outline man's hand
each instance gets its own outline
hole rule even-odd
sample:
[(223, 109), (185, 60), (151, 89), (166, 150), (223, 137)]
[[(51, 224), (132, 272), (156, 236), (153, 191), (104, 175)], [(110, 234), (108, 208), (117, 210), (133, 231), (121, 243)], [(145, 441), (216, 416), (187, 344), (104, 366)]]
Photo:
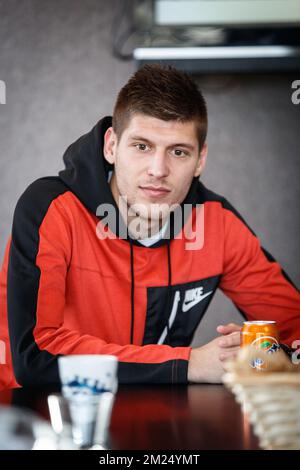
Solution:
[(235, 357), (240, 347), (240, 336), (241, 326), (233, 323), (225, 325), (219, 325), (216, 331), (224, 336), (218, 337), (201, 347), (192, 349), (189, 362), (188, 371), (188, 381), (193, 382), (220, 383), (224, 370), (224, 362)]
[(240, 345), (240, 338), (241, 326), (233, 323), (225, 325), (219, 325), (217, 328), (217, 332), (222, 334), (224, 336), (219, 339), (219, 346), (221, 349), (220, 353), (219, 358), (222, 361), (235, 358), (239, 349)]

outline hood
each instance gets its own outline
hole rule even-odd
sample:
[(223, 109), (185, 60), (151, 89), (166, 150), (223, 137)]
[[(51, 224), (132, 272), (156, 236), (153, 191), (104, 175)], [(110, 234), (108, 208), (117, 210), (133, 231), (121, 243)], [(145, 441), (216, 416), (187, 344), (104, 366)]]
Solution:
[[(100, 204), (109, 203), (114, 206), (117, 214), (117, 221), (122, 220), (119, 216), (118, 208), (110, 189), (108, 181), (109, 177), (109, 172), (113, 170), (114, 166), (108, 163), (103, 155), (104, 135), (107, 129), (112, 126), (112, 116), (107, 116), (102, 119), (87, 133), (82, 136), (68, 147), (63, 156), (63, 160), (65, 165), (65, 169), (59, 172), (59, 176), (69, 189), (74, 193), (87, 209), (96, 215), (97, 208)], [(190, 204), (194, 206), (199, 199), (197, 195), (199, 184), (198, 178), (194, 178), (189, 191), (185, 199), (182, 204)], [(171, 216), (170, 227), (170, 239), (175, 236)], [(157, 247), (166, 242), (164, 238), (151, 247)], [(188, 216), (185, 211), (181, 211), (184, 215), (183, 225)], [(116, 235), (118, 235), (120, 229), (117, 224), (117, 231), (115, 227)], [(136, 240), (132, 240), (132, 243), (142, 246)]]
[(108, 163), (104, 157), (103, 153), (104, 137), (105, 132), (112, 124), (112, 117), (104, 117), (87, 133), (83, 135), (68, 147), (63, 156), (63, 160), (65, 165), (65, 169), (59, 172), (59, 176), (63, 181), (88, 209), (95, 214), (98, 206), (102, 203), (107, 202), (115, 203), (108, 183), (108, 174), (110, 170), (113, 170), (113, 166)]

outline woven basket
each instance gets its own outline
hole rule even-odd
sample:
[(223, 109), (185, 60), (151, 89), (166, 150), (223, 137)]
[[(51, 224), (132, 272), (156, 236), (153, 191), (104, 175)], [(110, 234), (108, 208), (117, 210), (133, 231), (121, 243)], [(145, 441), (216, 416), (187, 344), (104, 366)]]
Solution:
[[(245, 348), (240, 351), (236, 361), (226, 364), (227, 373), (223, 377), (224, 384), (232, 391), (238, 403), (242, 406), (244, 411), (248, 413), (249, 419), (253, 426), (254, 432), (258, 437), (260, 447), (264, 449), (279, 450), (285, 450), (300, 449), (300, 367), (292, 365), (282, 351), (270, 355), (252, 348)], [(249, 365), (257, 356), (268, 363), (266, 370), (256, 370)]]

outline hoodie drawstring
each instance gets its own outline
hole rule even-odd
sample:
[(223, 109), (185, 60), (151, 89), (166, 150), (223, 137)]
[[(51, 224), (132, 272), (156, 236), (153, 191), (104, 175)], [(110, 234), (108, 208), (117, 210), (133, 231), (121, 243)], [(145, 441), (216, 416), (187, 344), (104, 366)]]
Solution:
[(166, 339), (165, 343), (170, 344), (170, 334), (169, 317), (169, 313), (171, 301), (171, 284), (172, 280), (171, 273), (171, 254), (170, 245), (170, 241), (168, 238), (167, 242), (167, 246), (168, 266), (168, 277), (167, 296), (166, 307), (165, 307), (167, 315), (168, 315), (167, 320), (166, 329), (167, 327), (167, 332)]
[[(168, 238), (166, 246), (167, 247), (168, 267), (168, 278), (167, 295), (164, 309), (168, 316), (166, 325), (167, 331), (166, 339), (165, 340), (165, 344), (170, 344), (170, 335), (169, 316), (169, 312), (171, 301), (171, 294), (172, 296), (171, 288), (172, 278), (171, 267), (171, 256), (170, 241)], [(134, 301), (134, 292), (135, 288), (134, 279), (134, 251), (132, 239), (129, 236), (130, 248), (130, 260), (131, 282), (131, 319), (130, 340), (130, 344), (133, 344), (134, 334), (134, 322), (135, 316)]]
[(134, 261), (133, 244), (131, 239), (129, 236), (130, 246), (130, 260), (131, 280), (131, 323), (130, 340), (130, 344), (133, 344), (134, 334), (134, 284)]

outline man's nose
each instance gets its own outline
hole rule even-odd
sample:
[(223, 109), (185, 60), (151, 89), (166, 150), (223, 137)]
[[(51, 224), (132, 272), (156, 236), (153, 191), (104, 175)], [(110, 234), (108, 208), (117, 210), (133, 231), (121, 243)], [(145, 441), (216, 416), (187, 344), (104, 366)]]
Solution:
[(166, 156), (164, 152), (157, 151), (151, 158), (151, 160), (149, 164), (148, 173), (148, 174), (157, 178), (161, 178), (167, 176), (169, 173), (167, 158), (167, 154)]

